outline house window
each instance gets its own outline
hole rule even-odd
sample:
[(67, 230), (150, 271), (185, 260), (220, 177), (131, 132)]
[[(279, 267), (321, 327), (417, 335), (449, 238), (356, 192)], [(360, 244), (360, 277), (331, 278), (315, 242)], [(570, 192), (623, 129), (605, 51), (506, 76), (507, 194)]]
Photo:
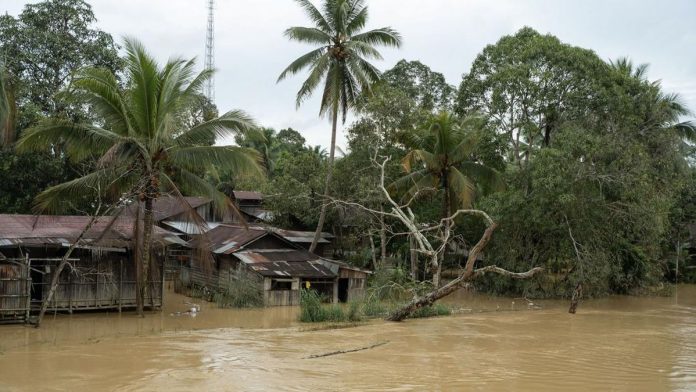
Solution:
[(271, 290), (291, 290), (292, 288), (292, 280), (285, 280), (273, 279), (271, 283)]

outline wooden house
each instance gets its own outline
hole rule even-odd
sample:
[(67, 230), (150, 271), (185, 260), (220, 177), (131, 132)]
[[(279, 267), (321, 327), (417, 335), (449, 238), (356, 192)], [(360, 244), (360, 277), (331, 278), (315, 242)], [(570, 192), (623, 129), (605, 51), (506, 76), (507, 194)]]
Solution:
[(323, 258), (300, 247), (279, 235), (276, 231), (260, 226), (246, 227), (228, 224), (221, 224), (210, 230), (207, 234), (192, 241), (190, 246), (199, 248), (205, 247), (213, 254), (214, 264), (209, 270), (199, 267), (192, 267), (182, 271), (182, 284), (189, 286), (205, 287), (210, 290), (225, 290), (226, 285), (234, 284), (241, 274), (252, 275), (262, 290), (265, 304), (269, 306), (286, 305), (299, 305), (300, 288), (310, 288), (319, 292), (332, 302), (346, 301), (357, 298), (364, 294), (368, 272), (353, 267), (347, 264)]
[[(92, 218), (84, 216), (54, 216), (0, 215), (0, 322), (22, 322), (27, 320), (31, 312), (37, 310), (47, 296), (51, 282), (60, 261)], [(133, 308), (136, 304), (136, 294), (135, 267), (133, 255), (133, 221), (122, 217), (112, 224), (112, 218), (99, 218), (84, 236), (69, 258), (69, 265), (61, 274), (57, 289), (48, 309), (54, 311)], [(168, 245), (177, 243), (184, 244), (176, 235), (157, 227), (154, 233), (153, 267), (146, 306), (159, 307), (162, 303), (162, 287), (161, 263)]]

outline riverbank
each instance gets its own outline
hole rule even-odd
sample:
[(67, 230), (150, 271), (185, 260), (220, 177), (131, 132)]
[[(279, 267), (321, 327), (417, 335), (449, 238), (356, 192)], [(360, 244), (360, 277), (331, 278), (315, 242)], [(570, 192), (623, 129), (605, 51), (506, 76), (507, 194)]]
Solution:
[[(674, 297), (611, 297), (583, 302), (577, 315), (567, 315), (567, 301), (539, 301), (540, 310), (530, 311), (520, 300), (482, 296), (461, 291), (447, 302), (471, 313), (394, 323), (376, 321), (345, 329), (301, 331), (296, 308), (274, 308), (243, 310), (217, 309), (205, 303), (197, 317), (169, 315), (186, 308), (186, 297), (170, 297), (165, 312), (139, 319), (133, 315), (78, 314), (71, 316), (48, 317), (42, 329), (4, 325), (0, 339), (1, 390), (170, 390), (316, 390), (339, 389), (368, 390), (460, 390), (475, 389), (498, 390), (602, 390), (633, 391), (688, 390), (696, 381), (696, 286), (679, 286)], [(389, 342), (369, 350), (315, 359), (302, 359), (313, 355), (381, 343)]]

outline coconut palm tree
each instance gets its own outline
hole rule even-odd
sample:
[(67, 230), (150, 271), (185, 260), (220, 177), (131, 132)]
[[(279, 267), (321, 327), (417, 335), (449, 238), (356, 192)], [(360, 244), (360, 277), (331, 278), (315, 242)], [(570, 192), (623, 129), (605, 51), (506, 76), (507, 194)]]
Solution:
[[(391, 184), (390, 190), (403, 194), (404, 200), (409, 200), (423, 193), (438, 191), (442, 193), (442, 219), (451, 216), (452, 212), (462, 208), (470, 208), (478, 193), (502, 189), (504, 186), (501, 177), (497, 171), (484, 165), (475, 159), (475, 154), (480, 144), (479, 132), (482, 119), (475, 117), (469, 117), (462, 120), (447, 112), (442, 112), (431, 119), (425, 128), (403, 135), (403, 141), (409, 151), (402, 160), (402, 166), (407, 174)], [(444, 248), (439, 264), (433, 267), (433, 284), (439, 286), (441, 265), (444, 254)]]
[(194, 60), (170, 59), (162, 68), (138, 41), (125, 39), (126, 87), (122, 88), (114, 74), (106, 69), (89, 68), (79, 71), (72, 82), (71, 91), (75, 99), (91, 108), (102, 120), (96, 124), (76, 124), (65, 120), (51, 119), (23, 132), (17, 146), (21, 150), (52, 148), (58, 141), (63, 152), (73, 160), (96, 159), (96, 164), (93, 171), (74, 180), (49, 188), (37, 196), (35, 202), (36, 212), (65, 210), (70, 202), (86, 194), (94, 194), (95, 189), (115, 200), (122, 199), (124, 194), (131, 194), (138, 207), (137, 211), (136, 264), (138, 268), (138, 312), (142, 315), (151, 257), (152, 235), (154, 229), (153, 204), (157, 198), (166, 194), (176, 196), (185, 204), (181, 194), (209, 197), (219, 212), (228, 213), (232, 207), (231, 201), (211, 184), (201, 178), (202, 174), (211, 167), (248, 173), (261, 173), (257, 155), (243, 147), (210, 146), (210, 140), (250, 132), (255, 129), (254, 121), (241, 111), (230, 111), (221, 116), (189, 128), (182, 125), (182, 113), (201, 98), (200, 89), (213, 72), (208, 69), (196, 75)]
[(691, 121), (682, 121), (683, 117), (693, 114), (684, 103), (679, 95), (671, 93), (664, 93), (660, 81), (649, 82), (647, 78), (648, 64), (644, 64), (634, 65), (631, 60), (625, 57), (622, 57), (616, 60), (610, 60), (610, 65), (612, 69), (620, 75), (626, 78), (631, 78), (637, 81), (648, 85), (647, 93), (645, 97), (652, 110), (652, 114), (643, 125), (643, 128), (648, 129), (671, 130), (684, 142), (686, 148), (691, 148), (696, 141), (696, 124)]
[[(397, 47), (401, 46), (401, 36), (389, 26), (361, 33), (368, 19), (368, 11), (364, 0), (324, 0), (321, 11), (308, 0), (296, 0), (313, 23), (312, 27), (292, 27), (286, 30), (285, 34), (289, 39), (318, 46), (319, 47), (301, 56), (294, 61), (279, 75), (278, 82), (305, 69), (309, 70), (309, 75), (297, 93), (296, 102), (298, 107), (324, 82), (320, 107), (320, 117), (327, 114), (332, 122), (331, 141), (327, 174), (325, 182), (324, 197), (328, 197), (335, 155), (337, 125), (339, 113), (344, 123), (348, 112), (354, 106), (358, 95), (369, 90), (371, 85), (380, 78), (380, 72), (367, 60), (383, 58), (374, 46), (379, 45)], [(320, 238), (326, 214), (326, 202), (322, 207), (314, 238), (309, 251), (314, 251)]]

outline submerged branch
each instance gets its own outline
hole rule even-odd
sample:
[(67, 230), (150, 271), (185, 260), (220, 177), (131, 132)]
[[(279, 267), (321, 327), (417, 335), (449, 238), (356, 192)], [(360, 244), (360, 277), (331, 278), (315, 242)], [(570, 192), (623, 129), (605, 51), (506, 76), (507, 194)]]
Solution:
[(361, 351), (375, 348), (389, 343), (389, 341), (383, 341), (385, 342), (380, 342), (369, 346), (351, 349), (346, 350), (342, 350), (321, 354), (310, 355), (302, 359), (312, 359), (325, 357), (330, 356), (343, 354)]

